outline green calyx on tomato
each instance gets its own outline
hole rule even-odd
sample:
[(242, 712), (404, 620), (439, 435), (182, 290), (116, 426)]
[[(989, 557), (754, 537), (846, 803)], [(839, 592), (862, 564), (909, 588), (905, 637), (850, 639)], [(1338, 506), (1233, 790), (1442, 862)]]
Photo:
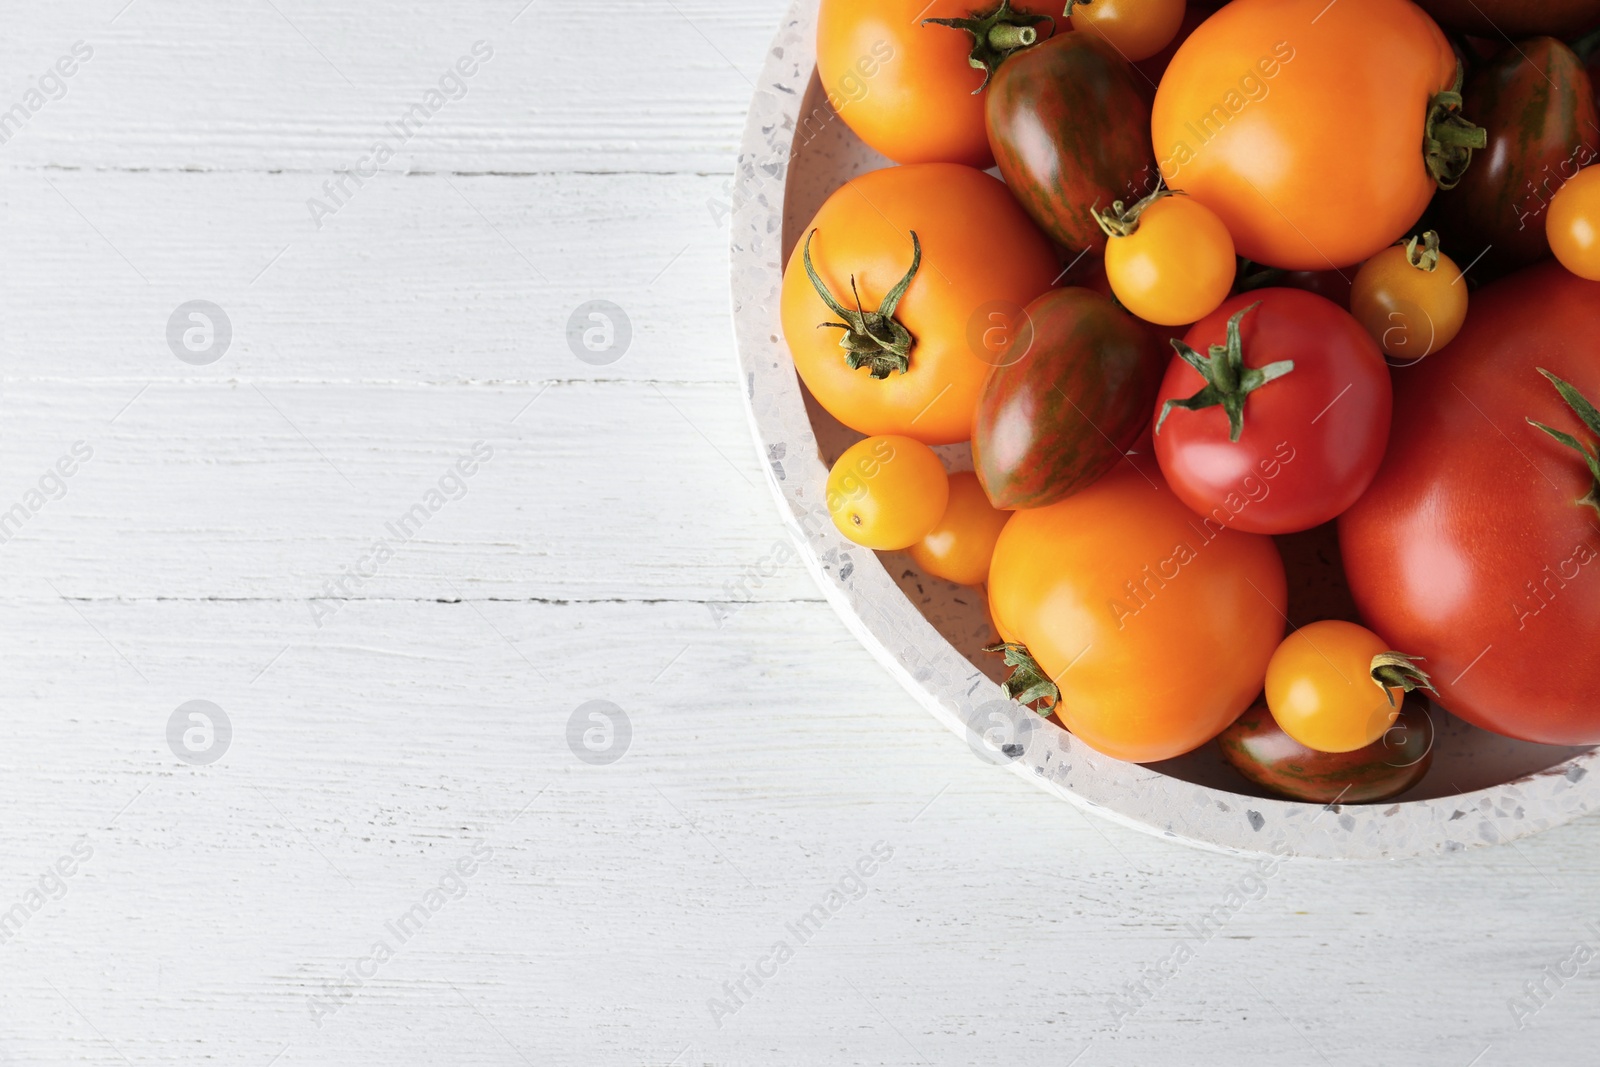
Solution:
[(874, 379), (885, 379), (893, 370), (905, 374), (909, 369), (909, 357), (916, 340), (907, 329), (893, 318), (894, 312), (918, 271), (921, 259), (920, 242), (915, 231), (911, 231), (913, 257), (910, 269), (888, 293), (876, 311), (863, 310), (853, 274), (850, 284), (856, 299), (856, 311), (845, 308), (833, 297), (816, 271), (810, 255), (810, 243), (817, 231), (808, 233), (803, 253), (803, 263), (809, 279), (821, 298), (833, 312), (845, 321), (820, 323), (818, 329), (829, 327), (845, 330), (839, 343), (846, 351), (846, 362), (852, 371), (866, 366)]
[[(1431, 274), (1437, 269), (1441, 255), (1437, 231), (1427, 230), (1420, 237), (1412, 236), (1405, 243), (1407, 262), (1413, 267)], [(1422, 245), (1419, 251), (1419, 239)]]
[(1158, 180), (1157, 188), (1151, 193), (1128, 207), (1120, 200), (1113, 201), (1110, 209), (1103, 211), (1091, 209), (1090, 214), (1108, 238), (1127, 237), (1137, 232), (1141, 214), (1153, 203), (1175, 193)]
[[(1585, 444), (1572, 435), (1555, 429), (1528, 417), (1528, 422), (1557, 441), (1579, 452), (1584, 458), (1594, 481), (1589, 493), (1575, 501), (1576, 505), (1592, 507), (1600, 514), (1600, 457), (1593, 448)], [(1600, 439), (1600, 412), (1571, 384), (1543, 368), (1538, 368), (1539, 372), (1551, 382), (1590, 432)]]
[(1060, 691), (1056, 684), (1043, 670), (1024, 645), (1005, 642), (982, 649), (987, 653), (1003, 653), (1005, 664), (1014, 669), (1002, 685), (1002, 689), (1007, 698), (1031, 707), (1040, 701), (1047, 701), (1046, 709), (1033, 708), (1041, 714), (1045, 714), (1060, 701)]
[(1392, 690), (1398, 688), (1407, 694), (1419, 688), (1438, 696), (1428, 674), (1415, 665), (1420, 659), (1397, 652), (1389, 651), (1374, 656), (1371, 662), (1370, 673), (1372, 679), (1383, 691), (1391, 707), (1397, 706)]
[(1464, 69), (1458, 61), (1456, 80), (1452, 89), (1436, 93), (1432, 98), (1426, 120), (1424, 139), (1424, 158), (1428, 170), (1440, 189), (1451, 190), (1460, 182), (1470, 164), (1473, 150), (1486, 148), (1488, 131), (1474, 124), (1461, 113)]
[(1001, 0), (999, 6), (986, 14), (974, 12), (967, 18), (929, 18), (922, 21), (923, 26), (931, 24), (962, 30), (972, 35), (973, 43), (968, 59), (970, 67), (984, 72), (984, 80), (972, 95), (982, 93), (996, 69), (1005, 58), (1017, 50), (1031, 46), (1040, 39), (1035, 28), (1040, 22), (1049, 22), (1054, 33), (1054, 20), (1049, 16), (1028, 14), (1011, 10), (1010, 0)]
[(1204, 378), (1207, 384), (1198, 392), (1187, 398), (1171, 398), (1164, 403), (1154, 431), (1157, 435), (1174, 407), (1194, 411), (1220, 405), (1229, 416), (1230, 442), (1237, 443), (1242, 435), (1244, 405), (1249, 394), (1267, 383), (1289, 374), (1296, 367), (1293, 360), (1278, 361), (1259, 368), (1244, 367), (1240, 326), (1244, 317), (1261, 305), (1259, 301), (1233, 314), (1226, 325), (1226, 344), (1210, 346), (1209, 359), (1176, 338), (1171, 342), (1178, 355)]

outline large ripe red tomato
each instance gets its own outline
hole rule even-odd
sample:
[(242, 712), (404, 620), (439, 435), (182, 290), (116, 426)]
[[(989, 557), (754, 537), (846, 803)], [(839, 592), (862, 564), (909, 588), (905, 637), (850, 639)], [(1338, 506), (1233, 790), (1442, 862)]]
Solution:
[[(1320, 270), (1356, 264), (1404, 236), (1435, 193), (1436, 181), (1425, 155), (1425, 133), (1435, 95), (1452, 88), (1458, 63), (1446, 37), (1424, 12), (1405, 0), (1235, 0), (1198, 27), (1176, 53), (1162, 78), (1151, 113), (1154, 146), (1166, 183), (1212, 208), (1228, 226), (1240, 254), (1256, 262), (1289, 269)], [(1453, 179), (1464, 160), (1464, 148), (1433, 160), (1433, 167)], [(1456, 125), (1439, 115), (1435, 125)]]
[[(1391, 417), (1392, 393), (1388, 369), (1374, 340), (1354, 317), (1325, 298), (1296, 289), (1265, 289), (1233, 296), (1190, 330), (1185, 339), (1192, 355), (1173, 358), (1157, 400), (1154, 451), (1171, 488), (1190, 508), (1218, 525), (1250, 532), (1278, 534), (1308, 529), (1336, 517), (1362, 495), (1382, 462)], [(1237, 429), (1219, 393), (1242, 396)], [(1228, 369), (1235, 316), (1242, 368)], [(1201, 358), (1213, 385), (1187, 360)]]
[(1528, 423), (1530, 417), (1590, 445), (1596, 439), (1538, 369), (1544, 368), (1569, 382), (1592, 401), (1600, 401), (1600, 283), (1580, 280), (1555, 264), (1546, 262), (1475, 292), (1461, 335), (1441, 352), (1396, 374), (1398, 418), (1384, 465), (1368, 492), (1340, 521), (1340, 543), (1350, 584), (1363, 617), (1391, 646), (1423, 658), (1447, 709), (1477, 725), (1519, 738), (1550, 744), (1600, 743), (1600, 510), (1580, 500), (1596, 489), (1595, 479), (1579, 454)]

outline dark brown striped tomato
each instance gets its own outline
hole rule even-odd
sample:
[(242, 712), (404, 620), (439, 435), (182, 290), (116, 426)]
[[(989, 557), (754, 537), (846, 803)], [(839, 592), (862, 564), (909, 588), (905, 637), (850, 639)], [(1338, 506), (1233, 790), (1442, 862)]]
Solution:
[(1264, 702), (1255, 704), (1217, 737), (1225, 759), (1248, 780), (1277, 794), (1298, 800), (1322, 803), (1359, 803), (1381, 801), (1398, 795), (1419, 782), (1431, 765), (1434, 730), (1426, 708), (1409, 697), (1396, 721), (1379, 740), (1363, 748), (1340, 754), (1321, 753), (1298, 743), (1278, 726)]
[(1562, 41), (1540, 36), (1503, 50), (1497, 57), (1474, 72), (1463, 90), (1463, 112), (1488, 131), (1488, 147), (1475, 153), (1473, 163), (1456, 189), (1439, 193), (1434, 206), (1444, 249), (1459, 263), (1469, 263), (1488, 247), (1474, 278), (1492, 278), (1527, 265), (1550, 254), (1545, 234), (1545, 210), (1552, 196), (1570, 176), (1600, 156), (1600, 123), (1590, 79), (1581, 60)]
[(1011, 55), (1000, 67), (987, 90), (986, 123), (990, 144), (1007, 185), (1033, 218), (1057, 241), (1076, 253), (1086, 248), (1103, 249), (1107, 239), (1091, 215), (1092, 208), (1107, 208), (1114, 200), (1137, 201), (1154, 188), (1157, 173), (1149, 135), (1150, 111), (1131, 65), (1093, 33), (1067, 32)]
[(1446, 28), (1467, 34), (1489, 37), (1495, 40), (1541, 34), (1571, 37), (1600, 22), (1600, 0), (1418, 0), (1418, 4)]
[(985, 380), (974, 420), (972, 447), (975, 469), (987, 495), (997, 508), (1010, 509), (1042, 507), (1066, 498), (1107, 473), (1139, 439), (1148, 423), (1169, 356), (1157, 333), (1115, 305), (1109, 298), (1084, 287), (1053, 290), (1033, 301)]

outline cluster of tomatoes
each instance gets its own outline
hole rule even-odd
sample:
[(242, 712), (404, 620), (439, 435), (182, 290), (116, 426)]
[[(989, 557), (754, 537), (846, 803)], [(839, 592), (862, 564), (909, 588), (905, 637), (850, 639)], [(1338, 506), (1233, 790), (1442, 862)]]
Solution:
[[(1474, 725), (1551, 745), (1600, 743), (1600, 414), (1587, 398), (1600, 397), (1600, 165), (1600, 116), (1585, 58), (1600, 47), (1600, 0), (1249, 0), (1186, 6), (1179, 0), (1027, 0), (968, 11), (963, 0), (821, 0), (817, 72), (840, 119), (896, 165), (851, 179), (825, 202), (795, 248), (784, 277), (781, 320), (800, 377), (821, 406), (864, 438), (840, 455), (827, 480), (827, 507), (844, 536), (871, 549), (908, 552), (926, 574), (985, 589), (1013, 695), (1109, 756), (1142, 763), (1174, 758), (1218, 738), (1226, 757), (1256, 782), (1303, 800), (1374, 800), (1404, 792), (1428, 766), (1405, 694), (1421, 688)], [(1288, 629), (1289, 583), (1278, 539), (1333, 523), (1353, 612)], [(975, 469), (951, 474), (932, 446), (966, 443)]]

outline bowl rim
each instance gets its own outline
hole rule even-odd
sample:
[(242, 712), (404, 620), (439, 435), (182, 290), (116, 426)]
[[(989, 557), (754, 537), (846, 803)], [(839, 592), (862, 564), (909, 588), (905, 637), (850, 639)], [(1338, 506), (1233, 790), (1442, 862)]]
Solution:
[[(849, 542), (835, 530), (821, 499), (826, 472), (779, 321), (785, 195), (795, 135), (815, 68), (815, 27), (819, 0), (794, 0), (767, 53), (742, 136), (731, 198), (730, 273), (733, 319), (744, 406), (765, 478), (800, 557), (827, 599), (865, 648), (939, 721), (965, 739), (977, 757), (1009, 769), (1081, 809), (1125, 826), (1216, 852), (1334, 859), (1387, 859), (1437, 854), (1516, 840), (1572, 820), (1600, 806), (1599, 747), (1541, 771), (1486, 788), (1439, 798), (1363, 805), (1316, 804), (1233, 794), (1104, 756), (1011, 700), (938, 632), (903, 593), (876, 554)], [(983, 737), (998, 731), (1011, 742), (1002, 753)]]

